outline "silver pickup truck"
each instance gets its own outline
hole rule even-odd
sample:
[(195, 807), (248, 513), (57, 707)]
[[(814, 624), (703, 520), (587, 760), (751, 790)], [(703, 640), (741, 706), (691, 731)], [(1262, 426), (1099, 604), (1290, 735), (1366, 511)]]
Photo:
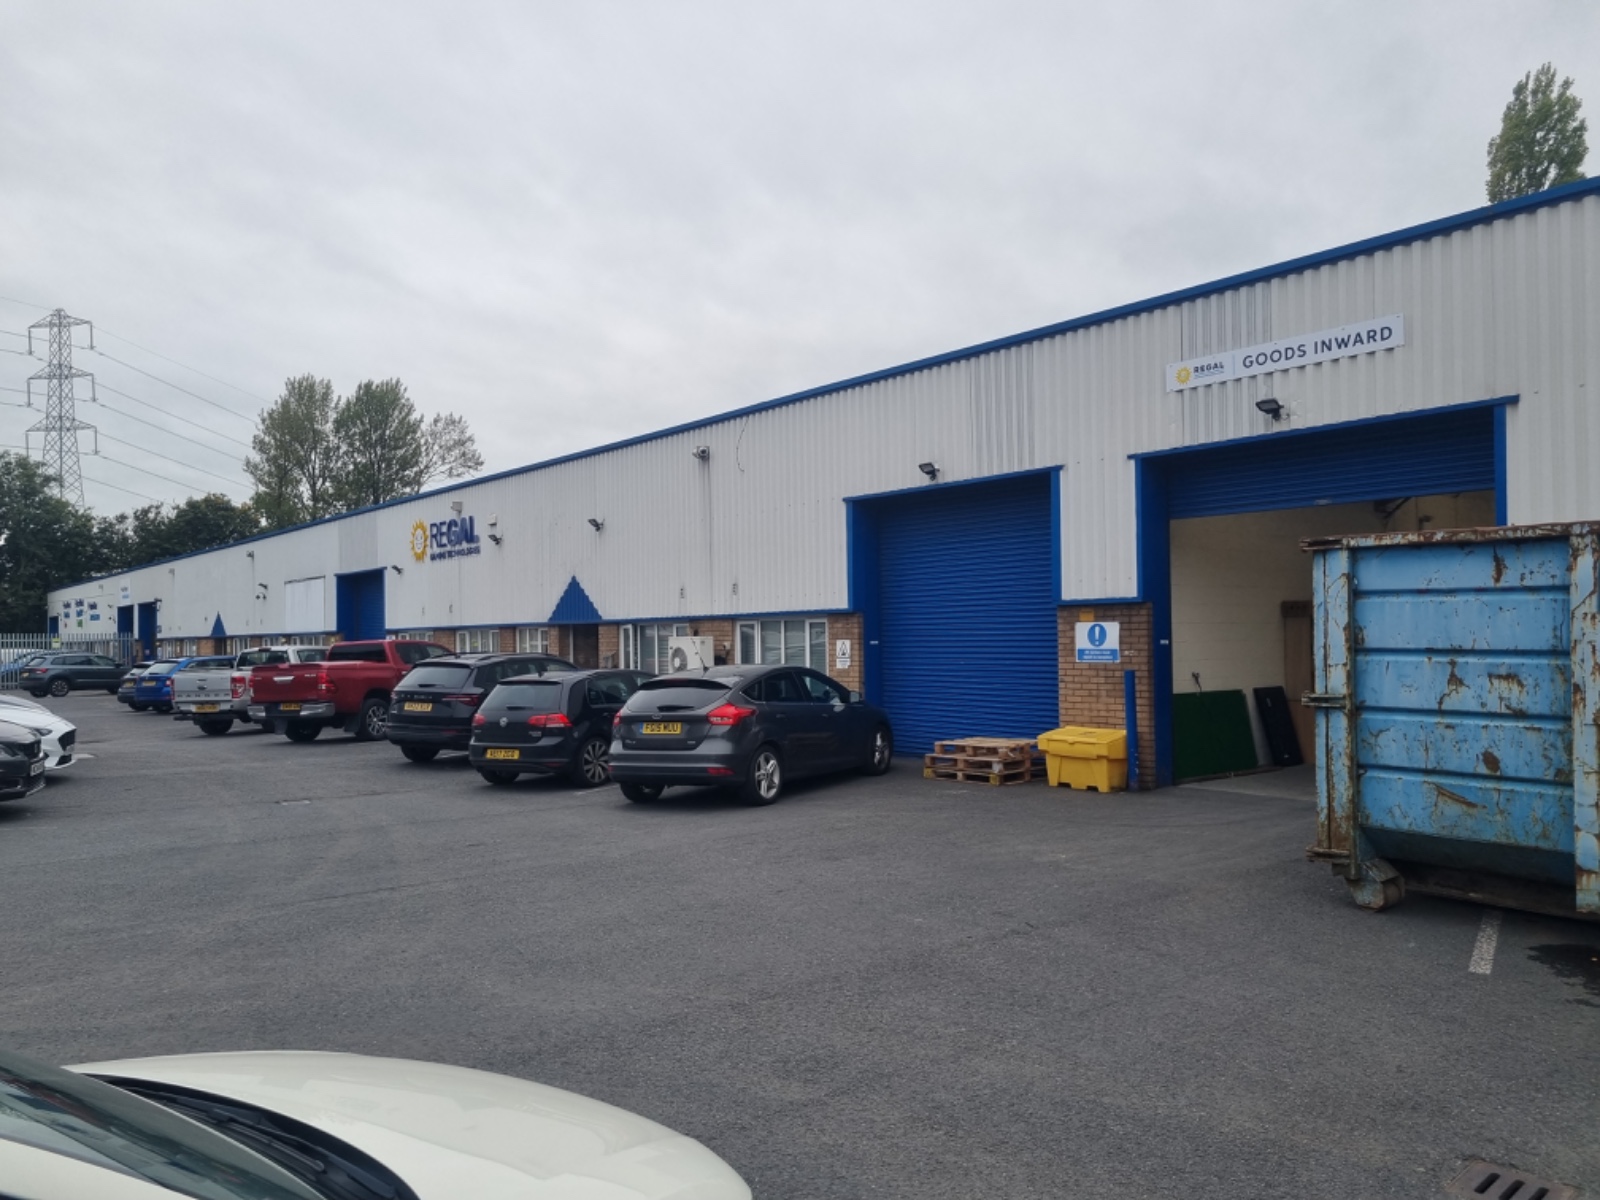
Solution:
[(250, 724), (249, 707), (250, 669), (255, 666), (320, 661), (327, 656), (325, 647), (280, 645), (254, 648), (239, 653), (229, 667), (202, 667), (198, 662), (173, 675), (174, 720), (193, 721), (208, 736), (228, 733), (235, 721)]

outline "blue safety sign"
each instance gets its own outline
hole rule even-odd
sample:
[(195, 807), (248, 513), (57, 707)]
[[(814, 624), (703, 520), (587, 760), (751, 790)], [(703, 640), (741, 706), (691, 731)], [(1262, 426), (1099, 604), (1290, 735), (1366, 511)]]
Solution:
[(1075, 639), (1076, 661), (1082, 663), (1120, 663), (1120, 624), (1116, 622), (1077, 622), (1075, 629)]

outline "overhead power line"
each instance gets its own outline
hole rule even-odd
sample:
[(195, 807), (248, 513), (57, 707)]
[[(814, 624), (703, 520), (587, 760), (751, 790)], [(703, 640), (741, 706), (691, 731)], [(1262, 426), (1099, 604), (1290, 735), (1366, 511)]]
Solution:
[(246, 449), (251, 449), (248, 443), (215, 430), (210, 427), (159, 407), (147, 401), (106, 384), (98, 383), (100, 389), (133, 401), (174, 420), (180, 421), (206, 431), (214, 436), (234, 443)]
[(87, 481), (92, 484), (114, 489), (154, 503), (160, 504), (164, 502), (159, 499), (123, 486), (97, 479), (92, 476), (86, 476)]
[(101, 452), (96, 456), (104, 460), (131, 470), (138, 471), (182, 488), (193, 489), (194, 485), (188, 482), (178, 480), (143, 467), (114, 458)]
[(101, 431), (100, 436), (145, 454), (162, 459), (175, 465), (220, 479), (234, 487), (248, 486), (244, 481), (227, 477), (192, 464), (160, 453)]
[(101, 328), (99, 332), (104, 335), (126, 343), (153, 356), (164, 360), (209, 380), (230, 388), (259, 402), (270, 406), (273, 402), (262, 397), (246, 389), (142, 345), (126, 337)]
[(257, 417), (237, 411), (199, 394), (100, 350), (91, 348), (96, 354), (184, 394), (201, 401), (229, 415), (242, 420), (255, 421)]
[[(171, 430), (121, 409), (112, 406), (101, 400), (98, 406), (102, 411), (107, 411), (155, 430), (170, 438), (177, 438), (225, 459), (230, 463), (237, 463), (243, 471), (243, 460), (227, 451), (216, 448), (182, 433)], [(108, 390), (102, 385), (102, 390)]]

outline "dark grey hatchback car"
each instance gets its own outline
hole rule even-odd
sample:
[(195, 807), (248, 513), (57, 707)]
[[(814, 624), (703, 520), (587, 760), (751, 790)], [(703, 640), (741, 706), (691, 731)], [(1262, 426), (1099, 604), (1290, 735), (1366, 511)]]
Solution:
[(653, 802), (671, 785), (719, 786), (735, 789), (746, 804), (765, 805), (777, 800), (786, 780), (851, 769), (876, 775), (888, 771), (893, 751), (892, 729), (887, 714), (828, 677), (806, 668), (783, 666), (716, 667), (701, 675), (666, 676), (644, 682), (618, 715), (610, 755), (610, 774), (630, 801)]
[(578, 787), (594, 787), (608, 782), (608, 758), (614, 719), (626, 701), (649, 675), (635, 670), (577, 670), (501, 680), (473, 718), (470, 755), (473, 766), (486, 781), (495, 784), (513, 783), (521, 774), (550, 775), (563, 774)]

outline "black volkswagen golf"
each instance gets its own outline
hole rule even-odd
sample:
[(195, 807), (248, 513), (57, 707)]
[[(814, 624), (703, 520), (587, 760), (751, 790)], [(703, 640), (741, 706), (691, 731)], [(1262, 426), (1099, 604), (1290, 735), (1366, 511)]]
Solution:
[(609, 780), (607, 767), (614, 719), (626, 701), (650, 675), (640, 671), (607, 669), (570, 672), (503, 680), (474, 715), (470, 759), (482, 778), (493, 784), (510, 784), (521, 774), (564, 775), (579, 787), (599, 786)]
[(716, 667), (702, 675), (668, 676), (645, 681), (617, 717), (609, 770), (627, 798), (638, 803), (656, 800), (670, 784), (734, 787), (747, 804), (764, 805), (776, 801), (786, 780), (852, 768), (879, 775), (888, 770), (894, 747), (888, 715), (823, 674), (801, 667)]
[(0, 720), (0, 801), (22, 798), (32, 795), (44, 786), (47, 756), (44, 752), (39, 735), (29, 728)]
[(507, 677), (576, 669), (572, 662), (546, 654), (494, 654), (433, 658), (419, 664), (403, 678), (392, 693), (386, 737), (412, 762), (423, 763), (433, 760), (441, 750), (467, 751), (471, 742), (473, 718), (480, 705), (499, 682)]

